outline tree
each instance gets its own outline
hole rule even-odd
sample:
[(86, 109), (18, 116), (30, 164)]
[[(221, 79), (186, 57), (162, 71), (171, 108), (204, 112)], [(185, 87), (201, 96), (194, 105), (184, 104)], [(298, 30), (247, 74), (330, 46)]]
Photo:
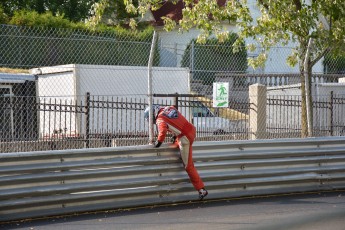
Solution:
[(90, 16), (91, 12), (90, 10), (93, 5), (100, 0), (57, 0), (53, 1), (41, 0), (6, 0), (0, 4), (6, 14), (10, 17), (12, 17), (16, 11), (23, 10), (31, 11), (35, 11), (40, 14), (44, 13), (48, 11), (52, 12), (54, 16), (55, 15), (64, 15), (65, 18), (71, 21), (76, 22), (82, 21)]
[(184, 52), (181, 63), (181, 67), (188, 67), (192, 70), (194, 79), (202, 80), (204, 84), (213, 84), (215, 77), (216, 72), (223, 72), (236, 74), (241, 73), (245, 73), (247, 69), (247, 53), (245, 49), (244, 43), (239, 52), (234, 53), (231, 47), (238, 37), (236, 33), (231, 33), (228, 39), (227, 39), (220, 45), (216, 38), (207, 39), (205, 44), (201, 44), (197, 43), (195, 39), (190, 42)]
[(8, 18), (6, 14), (5, 14), (3, 9), (1, 5), (0, 6), (0, 24), (6, 24), (8, 20)]
[(325, 55), (324, 64), (324, 73), (329, 74), (344, 74), (345, 72), (345, 57), (344, 55), (340, 56), (333, 56), (329, 53)]
[[(200, 29), (199, 42), (204, 42), (213, 32), (221, 42), (228, 36), (229, 32), (222, 28), (222, 23), (228, 21), (236, 24), (239, 29), (239, 38), (235, 44), (234, 49), (238, 48), (245, 38), (253, 37), (261, 47), (262, 53), (257, 57), (250, 60), (249, 64), (255, 67), (263, 64), (266, 60), (269, 49), (273, 46), (279, 44), (287, 45), (289, 41), (296, 43), (294, 52), (288, 57), (287, 61), (291, 66), (299, 64), (301, 83), (302, 109), (302, 137), (310, 136), (313, 125), (311, 117), (307, 120), (308, 110), (310, 115), (311, 109), (311, 96), (310, 89), (312, 68), (327, 52), (343, 52), (345, 49), (339, 49), (343, 46), (345, 37), (345, 1), (321, 0), (281, 0), (277, 1), (267, 0), (262, 0), (250, 1), (257, 4), (261, 12), (261, 16), (257, 18), (253, 18), (246, 0), (229, 0), (224, 4), (219, 3), (225, 1), (209, 0), (200, 0), (196, 1), (188, 0), (184, 0), (185, 6), (183, 10), (183, 19), (178, 22), (180, 29), (187, 30), (193, 27)], [(139, 0), (139, 6), (134, 6), (131, 0), (124, 0), (127, 5), (127, 9), (137, 13), (143, 14), (150, 8), (155, 7), (159, 7), (160, 2), (149, 0)], [(177, 23), (166, 17), (164, 18), (166, 25), (166, 29), (170, 30), (176, 26)], [(254, 49), (255, 45), (249, 44), (248, 49)]]
[[(114, 25), (126, 25), (130, 24), (130, 20), (138, 16), (137, 13), (135, 13), (127, 12), (126, 7), (123, 0), (100, 0), (95, 4), (93, 5), (91, 14), (87, 21), (87, 24), (91, 27), (95, 27), (99, 24)], [(137, 5), (137, 0), (134, 0), (133, 3)], [(135, 23), (136, 27), (137, 23)]]

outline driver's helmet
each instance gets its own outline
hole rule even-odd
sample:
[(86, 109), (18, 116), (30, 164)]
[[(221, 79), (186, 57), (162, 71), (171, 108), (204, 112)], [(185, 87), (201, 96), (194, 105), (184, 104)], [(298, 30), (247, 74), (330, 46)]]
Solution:
[[(153, 119), (153, 123), (155, 123), (156, 118), (160, 109), (161, 109), (161, 106), (157, 105), (153, 105), (152, 108)], [(147, 107), (144, 112), (144, 117), (146, 121), (149, 121), (149, 112), (150, 108), (148, 107)]]

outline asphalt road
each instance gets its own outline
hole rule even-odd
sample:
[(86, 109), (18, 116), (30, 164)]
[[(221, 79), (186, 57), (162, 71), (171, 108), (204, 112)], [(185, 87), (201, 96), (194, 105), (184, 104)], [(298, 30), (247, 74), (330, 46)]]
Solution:
[(176, 230), (213, 230), (224, 229), (229, 230), (244, 229), (275, 230), (279, 229), (310, 230), (345, 230), (345, 191), (329, 193), (318, 193), (300, 194), (269, 197), (263, 197), (208, 201), (157, 207), (148, 207), (131, 210), (112, 211), (84, 214), (76, 216), (67, 216), (21, 222), (17, 222), (0, 224), (0, 229), (53, 230), (103, 230), (132, 229), (155, 230), (169, 229)]

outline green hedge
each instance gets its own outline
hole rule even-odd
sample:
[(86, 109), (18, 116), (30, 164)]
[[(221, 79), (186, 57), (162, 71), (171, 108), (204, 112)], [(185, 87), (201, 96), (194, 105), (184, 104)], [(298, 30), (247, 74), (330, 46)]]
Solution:
[(5, 13), (2, 7), (1, 6), (0, 4), (0, 24), (6, 24), (8, 21), (8, 17)]
[[(88, 29), (84, 23), (73, 23), (61, 17), (54, 17), (51, 13), (39, 14), (35, 12), (25, 11), (18, 11), (11, 19), (8, 26), (4, 24), (0, 25), (0, 50), (2, 51), (0, 55), (0, 66), (14, 68), (31, 68), (41, 66), (48, 66), (66, 64), (86, 64), (111, 65), (147, 66), (153, 33), (153, 28), (149, 27), (141, 31), (134, 31), (118, 27), (109, 27), (102, 24), (95, 29)], [(158, 66), (159, 60), (159, 56), (156, 51), (154, 64)]]
[(225, 42), (221, 43), (215, 38), (208, 39), (205, 44), (198, 44), (194, 38), (188, 45), (183, 55), (181, 63), (183, 67), (189, 67), (193, 72), (193, 78), (196, 79), (202, 80), (204, 84), (212, 84), (215, 80), (215, 75), (220, 72), (233, 73), (245, 73), (248, 67), (247, 60), (247, 53), (244, 44), (242, 49), (235, 53), (233, 51), (233, 45), (236, 40), (238, 35), (232, 32), (229, 37)]
[(326, 54), (324, 60), (324, 73), (327, 74), (344, 74), (345, 72), (345, 56), (339, 54), (336, 56), (332, 54)]

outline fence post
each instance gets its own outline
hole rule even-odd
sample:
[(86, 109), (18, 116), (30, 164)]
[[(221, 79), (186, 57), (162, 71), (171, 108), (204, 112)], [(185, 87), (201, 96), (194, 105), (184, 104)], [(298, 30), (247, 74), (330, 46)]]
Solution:
[(176, 91), (176, 94), (174, 98), (174, 105), (177, 110), (178, 108), (178, 97), (179, 95)]
[(193, 39), (191, 44), (190, 59), (190, 68), (192, 75), (193, 73), (192, 80), (194, 80), (194, 41)]
[(148, 65), (148, 104), (150, 109), (149, 112), (149, 144), (153, 144), (154, 140), (154, 129), (152, 109), (153, 103), (153, 84), (152, 68), (153, 64), (154, 54), (155, 49), (154, 49), (157, 38), (157, 34), (156, 31), (154, 31), (152, 41), (149, 58)]
[(256, 83), (257, 84), (250, 85), (249, 88), (250, 111), (250, 119), (249, 123), (250, 131), (250, 139), (264, 139), (266, 136), (266, 112), (267, 96), (267, 92), (266, 87), (267, 86)]
[(333, 91), (331, 91), (330, 94), (330, 109), (329, 113), (330, 113), (329, 119), (330, 125), (330, 136), (333, 136), (333, 124), (334, 126), (333, 119), (333, 102), (334, 98)]
[(90, 92), (88, 92), (86, 93), (86, 97), (85, 114), (85, 146), (87, 148), (91, 147), (90, 146)]

